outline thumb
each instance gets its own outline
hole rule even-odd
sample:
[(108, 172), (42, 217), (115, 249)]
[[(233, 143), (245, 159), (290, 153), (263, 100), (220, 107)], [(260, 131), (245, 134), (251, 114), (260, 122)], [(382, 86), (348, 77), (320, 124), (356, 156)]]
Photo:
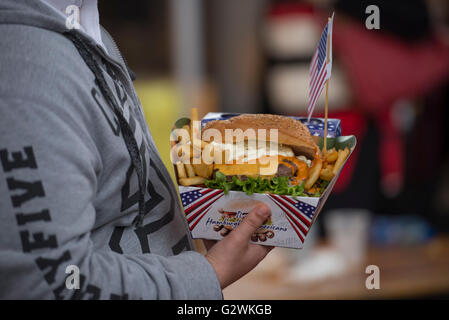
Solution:
[(239, 225), (231, 234), (233, 237), (237, 237), (244, 240), (246, 242), (250, 240), (252, 234), (268, 219), (271, 214), (270, 208), (265, 204), (260, 204), (255, 207), (249, 212), (247, 216), (243, 218), (241, 223)]

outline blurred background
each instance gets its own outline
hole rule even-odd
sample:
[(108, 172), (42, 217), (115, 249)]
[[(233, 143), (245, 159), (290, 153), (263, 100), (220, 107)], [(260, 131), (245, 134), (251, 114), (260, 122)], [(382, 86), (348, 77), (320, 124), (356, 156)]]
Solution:
[[(449, 298), (449, 128), (446, 124), (449, 119), (449, 2), (445, 0), (318, 0), (314, 1), (240, 0), (105, 0), (99, 1), (101, 23), (113, 36), (131, 68), (137, 75), (135, 85), (142, 103), (149, 127), (168, 169), (174, 174), (169, 158), (169, 133), (175, 120), (188, 114), (191, 107), (199, 107), (201, 117), (212, 111), (306, 115), (309, 64), (328, 16), (335, 10), (333, 42), (334, 60), (329, 95), (330, 117), (341, 119), (342, 135), (356, 134), (358, 145), (343, 171), (319, 218), (309, 234), (303, 250), (277, 248), (252, 272), (225, 290), (224, 298), (249, 299)], [(368, 265), (378, 266), (380, 275), (380, 289), (366, 289)], [(365, 23), (371, 14), (365, 11), (369, 5), (378, 5), (381, 29), (367, 29)], [(314, 116), (321, 117), (324, 105), (322, 96), (315, 109)], [(197, 251), (205, 250), (197, 240)]]

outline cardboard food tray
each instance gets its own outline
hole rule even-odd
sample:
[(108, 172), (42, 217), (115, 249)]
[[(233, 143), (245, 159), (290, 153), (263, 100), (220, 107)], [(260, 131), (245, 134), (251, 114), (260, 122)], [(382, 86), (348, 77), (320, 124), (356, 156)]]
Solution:
[[(351, 151), (344, 164), (326, 188), (321, 197), (310, 197), (290, 196), (262, 193), (257, 193), (250, 195), (240, 191), (230, 191), (225, 195), (223, 190), (179, 185), (179, 193), (191, 234), (193, 239), (203, 239), (220, 240), (235, 228), (249, 211), (260, 202), (267, 204), (271, 210), (271, 218), (257, 232), (252, 238), (251, 242), (265, 245), (301, 249), (306, 240), (309, 231), (323, 207), (335, 184), (344, 166), (351, 155), (356, 145), (356, 136), (341, 136), (340, 120), (336, 119), (328, 119), (328, 131), (327, 148), (330, 149), (334, 147), (338, 150), (348, 147)], [(318, 118), (312, 118), (310, 123), (306, 123), (306, 119), (302, 117), (292, 117), (306, 124), (321, 149), (323, 145), (323, 139), (324, 119)], [(202, 119), (202, 127), (207, 121), (227, 119), (238, 114), (210, 113)], [(180, 128), (184, 125), (189, 124), (190, 120), (186, 118), (181, 118), (175, 124), (175, 128)], [(176, 170), (175, 168), (176, 178), (178, 179)]]

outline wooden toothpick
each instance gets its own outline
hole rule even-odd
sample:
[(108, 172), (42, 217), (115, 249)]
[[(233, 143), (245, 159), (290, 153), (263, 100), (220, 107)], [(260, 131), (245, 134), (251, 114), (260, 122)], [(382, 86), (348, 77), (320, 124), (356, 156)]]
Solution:
[[(325, 104), (325, 115), (324, 132), (324, 136), (323, 153), (326, 154), (327, 152), (327, 132), (328, 112), (328, 96), (329, 84), (330, 78), (326, 81), (326, 85)], [(329, 58), (330, 35), (328, 31), (327, 38), (327, 47), (326, 64), (326, 68), (329, 63), (330, 59)], [(331, 18), (328, 18), (328, 22), (330, 22)]]

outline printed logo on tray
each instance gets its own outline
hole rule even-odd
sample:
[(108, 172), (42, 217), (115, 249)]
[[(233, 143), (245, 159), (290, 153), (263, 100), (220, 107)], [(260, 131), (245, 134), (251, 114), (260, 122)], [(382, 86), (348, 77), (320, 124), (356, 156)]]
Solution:
[[(222, 237), (225, 237), (237, 227), (245, 216), (250, 212), (252, 208), (259, 204), (263, 203), (262, 201), (247, 199), (231, 199), (212, 210), (216, 211), (216, 215), (208, 216), (205, 225), (208, 227), (212, 227), (214, 231), (219, 233)], [(284, 226), (275, 225), (270, 217), (251, 237), (252, 242), (257, 242), (259, 241), (264, 242), (269, 239), (273, 239), (275, 235), (275, 232), (286, 232), (287, 228)], [(244, 206), (244, 208), (239, 208), (240, 204)]]

